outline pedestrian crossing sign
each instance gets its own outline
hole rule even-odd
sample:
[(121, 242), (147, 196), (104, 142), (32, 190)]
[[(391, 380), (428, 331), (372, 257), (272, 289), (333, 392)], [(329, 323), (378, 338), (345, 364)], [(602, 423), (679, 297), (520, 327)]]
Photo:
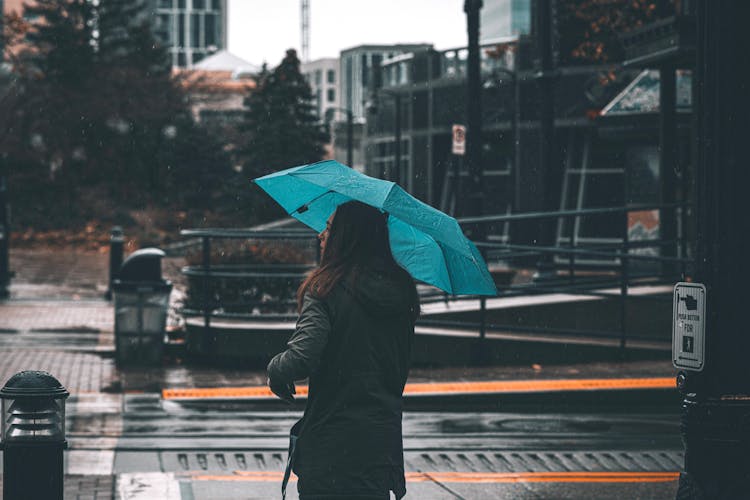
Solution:
[(681, 282), (675, 285), (673, 297), (673, 319), (672, 344), (673, 364), (675, 368), (697, 371), (702, 371), (705, 364), (705, 317), (706, 289), (704, 284)]

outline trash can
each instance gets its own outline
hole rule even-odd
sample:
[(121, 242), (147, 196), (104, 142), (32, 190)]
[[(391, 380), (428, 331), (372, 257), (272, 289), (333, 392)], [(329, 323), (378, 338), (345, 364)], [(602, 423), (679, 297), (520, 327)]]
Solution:
[(133, 253), (123, 262), (118, 277), (113, 283), (113, 290), (115, 317), (115, 333), (116, 363), (121, 364), (159, 364), (162, 358), (166, 323), (172, 284), (162, 278), (161, 259), (166, 255), (162, 250), (155, 248), (144, 248)]

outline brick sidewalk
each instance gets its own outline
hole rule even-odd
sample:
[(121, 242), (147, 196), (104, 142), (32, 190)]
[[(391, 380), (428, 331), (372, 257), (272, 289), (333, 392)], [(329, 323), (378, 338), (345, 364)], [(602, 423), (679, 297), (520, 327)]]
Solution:
[(109, 277), (109, 254), (78, 252), (73, 249), (49, 250), (38, 250), (20, 249), (16, 250), (11, 248), (9, 255), (10, 270), (16, 274), (11, 280), (10, 299), (63, 299), (72, 300), (101, 299), (107, 290)]
[(0, 331), (7, 332), (52, 331), (112, 332), (114, 328), (114, 314), (112, 304), (103, 300), (82, 302), (78, 301), (54, 301), (50, 300), (40, 301), (11, 300), (0, 302)]
[(36, 370), (45, 371), (56, 377), (71, 394), (86, 393), (98, 393), (111, 386), (116, 376), (116, 371), (113, 359), (104, 358), (100, 354), (51, 349), (44, 348), (23, 348), (10, 350), (12, 355), (4, 356), (0, 366), (0, 383), (4, 384), (12, 375), (25, 370)]
[[(111, 475), (66, 475), (64, 481), (64, 500), (110, 500), (115, 498), (115, 477)], [(0, 500), (3, 498), (2, 491), (3, 481), (2, 474), (0, 474)]]

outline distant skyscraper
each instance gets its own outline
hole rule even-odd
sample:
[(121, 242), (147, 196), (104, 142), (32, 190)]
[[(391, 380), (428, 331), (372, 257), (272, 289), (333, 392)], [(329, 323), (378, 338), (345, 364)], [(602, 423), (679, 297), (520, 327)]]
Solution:
[(172, 65), (176, 67), (190, 67), (206, 57), (227, 47), (227, 0), (148, 0), (153, 13), (153, 22), (155, 34), (160, 41), (168, 47), (172, 58)]
[(531, 25), (531, 0), (484, 0), (480, 16), (480, 43), (487, 43), (517, 35), (530, 33)]

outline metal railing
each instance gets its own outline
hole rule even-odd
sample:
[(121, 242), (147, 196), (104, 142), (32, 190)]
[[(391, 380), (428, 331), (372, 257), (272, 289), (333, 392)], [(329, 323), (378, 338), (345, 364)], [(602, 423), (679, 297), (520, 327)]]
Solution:
[[(628, 303), (640, 301), (670, 301), (672, 295), (632, 295), (629, 288), (636, 286), (672, 284), (685, 276), (691, 260), (687, 255), (686, 238), (631, 241), (628, 232), (628, 213), (649, 210), (685, 210), (686, 204), (643, 205), (461, 218), (458, 222), (464, 227), (480, 224), (534, 224), (546, 220), (561, 222), (571, 231), (567, 245), (540, 246), (531, 244), (512, 243), (485, 241), (475, 243), (496, 274), (530, 272), (528, 261), (535, 259), (554, 271), (547, 279), (517, 280), (501, 287), (498, 298), (522, 297), (549, 294), (567, 294), (596, 300), (619, 301), (619, 331), (497, 323), (488, 320), (487, 297), (454, 297), (432, 287), (419, 287), (423, 304), (443, 302), (479, 301), (476, 320), (467, 321), (420, 319), (417, 325), (455, 329), (478, 331), (480, 339), (485, 339), (488, 332), (553, 335), (571, 337), (615, 339), (624, 350), (629, 340), (655, 340), (649, 337), (628, 333), (627, 316)], [(316, 233), (307, 229), (281, 230), (191, 229), (181, 231), (182, 236), (201, 239), (201, 264), (183, 267), (184, 275), (202, 282), (202, 300), (182, 309), (185, 316), (202, 316), (204, 328), (210, 329), (212, 318), (292, 320), (296, 317), (293, 300), (249, 301), (231, 304), (224, 303), (211, 293), (213, 280), (285, 280), (290, 287), (295, 288), (320, 259)], [(268, 240), (309, 240), (315, 243), (315, 256), (309, 262), (292, 264), (215, 264), (211, 262), (212, 241), (225, 239)], [(576, 219), (604, 215), (621, 216), (621, 241), (615, 244), (579, 246), (573, 233)], [(288, 308), (288, 312), (259, 314), (235, 310), (258, 306)], [(648, 248), (657, 249), (669, 248), (674, 255), (642, 255), (631, 251)], [(632, 265), (637, 262), (657, 264), (658, 270), (639, 270)], [(604, 262), (591, 267), (584, 260), (593, 258)], [(527, 263), (517, 265), (517, 260)]]
[[(552, 334), (598, 338), (618, 338), (620, 349), (625, 349), (628, 339), (639, 340), (655, 340), (649, 337), (628, 334), (627, 307), (629, 301), (671, 301), (671, 294), (651, 296), (631, 295), (628, 290), (634, 285), (647, 285), (672, 284), (679, 279), (684, 279), (688, 266), (692, 261), (687, 255), (688, 246), (684, 234), (673, 240), (660, 239), (631, 241), (629, 235), (628, 213), (655, 210), (662, 212), (684, 210), (688, 205), (684, 203), (639, 205), (572, 210), (460, 218), (459, 223), (463, 226), (478, 224), (539, 222), (548, 219), (564, 222), (563, 227), (569, 228), (568, 246), (546, 246), (510, 243), (476, 242), (477, 247), (487, 257), (507, 262), (535, 257), (549, 268), (566, 271), (562, 276), (555, 273), (554, 278), (509, 286), (503, 290), (502, 296), (507, 297), (554, 293), (558, 293), (619, 300), (620, 323), (618, 332), (532, 327), (509, 324), (494, 324), (485, 322), (486, 298), (481, 297), (479, 325), (471, 325), (479, 329), (480, 338), (484, 338), (487, 330), (509, 332)], [(575, 219), (603, 215), (621, 215), (621, 242), (614, 244), (580, 247), (576, 246)], [(631, 250), (651, 248), (660, 249), (665, 247), (673, 249), (675, 256), (633, 254)], [(634, 272), (631, 264), (635, 262), (659, 264), (660, 271)], [(612, 263), (593, 266), (582, 265), (580, 260), (588, 258), (608, 259)], [(590, 269), (594, 267), (600, 273), (585, 278), (577, 274), (578, 269)], [(666, 264), (672, 264), (673, 269), (668, 272)], [(617, 293), (605, 290), (612, 288), (619, 289)]]
[[(279, 230), (218, 229), (190, 229), (181, 231), (181, 236), (200, 239), (201, 243), (200, 265), (188, 265), (181, 270), (186, 277), (199, 279), (202, 285), (201, 300), (199, 305), (196, 297), (192, 297), (192, 303), (180, 310), (184, 316), (202, 316), (205, 330), (210, 330), (212, 318), (241, 319), (258, 319), (258, 315), (251, 312), (232, 312), (225, 309), (250, 309), (261, 306), (276, 308), (294, 305), (294, 300), (284, 300), (270, 301), (246, 300), (239, 302), (227, 303), (213, 293), (212, 281), (220, 279), (224, 280), (261, 279), (301, 281), (307, 272), (317, 264), (319, 257), (319, 248), (314, 260), (308, 263), (300, 263), (212, 264), (212, 241), (221, 240), (317, 240), (317, 235), (309, 229), (297, 230), (293, 229)], [(286, 314), (265, 313), (264, 317), (279, 320), (287, 320), (294, 317), (292, 313)]]

